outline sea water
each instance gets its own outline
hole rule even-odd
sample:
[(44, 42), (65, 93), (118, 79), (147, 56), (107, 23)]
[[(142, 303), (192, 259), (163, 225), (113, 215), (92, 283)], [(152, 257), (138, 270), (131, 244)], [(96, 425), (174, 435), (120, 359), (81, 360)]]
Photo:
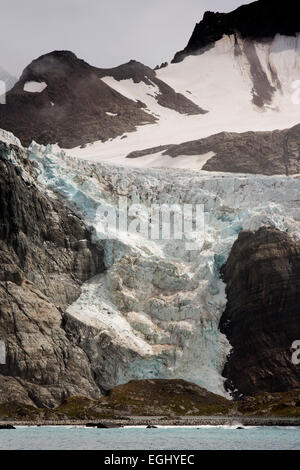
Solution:
[(148, 429), (139, 427), (114, 429), (104, 429), (64, 426), (23, 427), (19, 426), (14, 430), (0, 430), (0, 449), (5, 450), (283, 450), (300, 449), (300, 431), (298, 427), (250, 427), (242, 429), (228, 426), (176, 427), (162, 427), (155, 429)]

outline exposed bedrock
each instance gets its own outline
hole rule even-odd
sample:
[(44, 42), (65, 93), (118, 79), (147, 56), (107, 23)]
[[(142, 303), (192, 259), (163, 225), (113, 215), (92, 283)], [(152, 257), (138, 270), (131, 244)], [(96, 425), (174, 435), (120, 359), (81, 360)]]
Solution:
[(98, 398), (100, 392), (94, 381), (86, 354), (68, 338), (63, 328), (63, 309), (80, 295), (80, 285), (92, 276), (104, 270), (102, 248), (92, 242), (92, 234), (79, 217), (63, 206), (58, 197), (50, 197), (34, 183), (34, 170), (24, 151), (15, 146), (1, 143), (0, 148), (0, 337), (6, 344), (6, 365), (0, 365), (0, 389), (2, 401), (12, 400), (39, 405), (54, 406), (68, 396), (81, 395)]
[(241, 394), (250, 395), (263, 391), (272, 392), (283, 392), (300, 388), (300, 367), (292, 363), (292, 343), (300, 338), (300, 243), (296, 242), (285, 233), (275, 229), (265, 227), (255, 232), (242, 232), (233, 247), (227, 262), (222, 269), (228, 301), (220, 322), (220, 329), (228, 338), (233, 348), (223, 373), (227, 380), (225, 386), (237, 396)]

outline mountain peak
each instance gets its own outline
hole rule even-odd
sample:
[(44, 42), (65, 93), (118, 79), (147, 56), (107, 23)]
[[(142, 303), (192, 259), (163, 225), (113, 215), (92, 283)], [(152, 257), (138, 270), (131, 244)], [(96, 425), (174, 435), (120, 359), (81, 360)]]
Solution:
[[(53, 51), (32, 61), (24, 70), (19, 80), (11, 91), (6, 94), (6, 103), (0, 106), (0, 124), (3, 129), (11, 131), (20, 138), (23, 145), (29, 145), (33, 139), (41, 144), (56, 143), (66, 148), (74, 147), (98, 140), (104, 140), (122, 135), (126, 132), (134, 131), (139, 124), (155, 122), (155, 117), (148, 114), (142, 109), (142, 105), (118, 93), (101, 80), (100, 70), (92, 66), (69, 51)], [(130, 118), (124, 112), (125, 108)]]
[(41, 56), (36, 60), (38, 60), (42, 59), (46, 57), (51, 57), (60, 58), (71, 59), (75, 60), (78, 59), (76, 55), (76, 54), (71, 51), (67, 50), (54, 50), (54, 51), (47, 53)]
[(289, 36), (293, 36), (300, 31), (300, 4), (291, 0), (282, 1), (277, 3), (269, 0), (258, 0), (258, 1), (242, 6), (229, 13), (222, 13), (209, 11), (205, 12), (202, 21), (196, 24), (195, 28), (188, 44), (184, 50), (177, 53), (172, 62), (175, 63), (180, 62), (188, 55), (196, 55), (204, 51), (213, 46), (215, 42), (221, 39), (225, 35), (238, 35), (244, 39), (261, 40), (273, 38), (278, 34)]
[(55, 50), (53, 51), (40, 56), (32, 61), (25, 69), (35, 67), (42, 63), (48, 63), (51, 61), (59, 62), (61, 64), (65, 63), (84, 62), (76, 56), (73, 52), (65, 50)]
[(64, 50), (55, 50), (39, 57), (33, 60), (24, 70), (19, 80), (24, 81), (31, 79), (42, 80), (49, 77), (49, 75), (53, 76), (60, 75), (68, 70), (68, 71), (76, 69), (83, 69), (86, 71), (91, 68), (87, 63), (77, 57), (73, 52)]

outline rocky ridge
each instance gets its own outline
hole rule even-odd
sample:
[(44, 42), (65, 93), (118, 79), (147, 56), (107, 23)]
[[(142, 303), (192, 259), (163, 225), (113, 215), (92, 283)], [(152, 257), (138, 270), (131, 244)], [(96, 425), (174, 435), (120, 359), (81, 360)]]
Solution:
[(0, 365), (0, 379), (1, 401), (14, 400), (26, 404), (42, 406), (53, 406), (60, 403), (66, 397), (81, 394), (95, 398), (102, 394), (95, 384), (88, 360), (84, 352), (69, 338), (64, 329), (63, 313), (66, 306), (79, 297), (81, 284), (90, 277), (104, 270), (102, 248), (93, 242), (91, 230), (84, 223), (77, 214), (66, 208), (58, 196), (49, 197), (36, 183), (34, 170), (26, 152), (14, 144), (1, 142), (0, 147), (0, 197), (1, 201), (0, 222), (0, 337), (6, 347), (6, 365)]
[(300, 124), (290, 129), (281, 131), (277, 130), (269, 132), (256, 132), (234, 133), (224, 132), (205, 138), (183, 143), (178, 145), (166, 145), (147, 149), (140, 151), (131, 152), (126, 158), (136, 159), (159, 152), (164, 156), (169, 156), (175, 159), (183, 155), (188, 159), (188, 157), (205, 155), (213, 152), (203, 164), (201, 170), (215, 172), (246, 173), (250, 174), (279, 175), (284, 174), (288, 176), (300, 173)]
[(102, 77), (106, 77), (107, 76), (112, 77), (119, 82), (123, 80), (131, 80), (136, 84), (143, 83), (147, 85), (157, 87), (156, 100), (159, 105), (166, 108), (174, 110), (181, 114), (193, 115), (206, 114), (207, 111), (204, 110), (180, 93), (176, 93), (171, 87), (157, 77), (156, 71), (132, 59), (129, 63), (113, 68), (109, 69), (98, 69), (97, 73)]

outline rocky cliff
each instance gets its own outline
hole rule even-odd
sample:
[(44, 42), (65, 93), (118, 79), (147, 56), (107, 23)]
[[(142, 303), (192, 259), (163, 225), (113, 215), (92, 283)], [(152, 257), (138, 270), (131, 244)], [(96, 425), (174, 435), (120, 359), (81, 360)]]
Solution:
[(228, 338), (233, 348), (224, 370), (227, 389), (234, 392), (234, 396), (255, 394), (262, 391), (273, 392), (282, 392), (300, 388), (300, 368), (292, 363), (292, 343), (300, 338), (300, 243), (296, 242), (285, 233), (265, 227), (255, 232), (242, 232), (233, 247), (228, 260), (221, 270), (227, 286), (226, 290), (228, 302), (220, 323), (221, 330)]
[(49, 197), (35, 182), (35, 173), (26, 153), (19, 147), (2, 142), (0, 148), (0, 337), (6, 344), (6, 365), (0, 365), (0, 388), (2, 401), (11, 400), (42, 406), (52, 406), (59, 403), (66, 397), (78, 394), (96, 398), (100, 396), (100, 392), (94, 381), (89, 362), (84, 352), (71, 341), (64, 329), (63, 314), (65, 307), (76, 299), (80, 293), (80, 285), (90, 277), (104, 270), (102, 248), (92, 241), (92, 232), (75, 213), (65, 207), (58, 196)]

